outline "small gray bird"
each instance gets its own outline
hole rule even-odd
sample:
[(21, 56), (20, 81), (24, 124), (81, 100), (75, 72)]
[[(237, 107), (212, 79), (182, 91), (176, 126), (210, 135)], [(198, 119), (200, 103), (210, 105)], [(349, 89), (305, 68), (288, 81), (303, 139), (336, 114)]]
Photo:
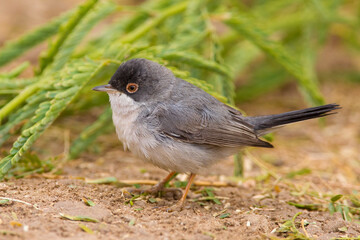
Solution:
[(118, 137), (125, 147), (141, 158), (152, 163), (157, 166), (170, 172), (167, 177), (149, 190), (148, 192), (153, 193), (163, 190), (165, 183), (177, 173), (189, 173), (190, 177), (184, 193), (176, 206), (181, 208), (196, 174), (222, 159), (236, 153), (241, 149), (247, 146), (273, 148), (271, 144), (258, 138), (281, 125), (325, 116), (335, 113), (331, 111), (341, 108), (336, 104), (332, 104), (279, 114), (253, 117), (245, 117), (237, 110), (222, 103), (207, 93), (182, 79), (176, 78), (170, 70), (159, 64), (146, 59), (133, 59), (121, 64), (107, 85), (97, 86), (92, 90), (107, 92), (109, 96), (113, 115), (113, 120)]

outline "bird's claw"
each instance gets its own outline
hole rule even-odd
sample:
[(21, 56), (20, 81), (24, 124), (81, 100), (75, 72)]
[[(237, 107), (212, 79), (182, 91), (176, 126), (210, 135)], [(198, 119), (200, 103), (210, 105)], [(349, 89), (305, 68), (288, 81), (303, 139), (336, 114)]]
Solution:
[(153, 188), (147, 189), (127, 189), (128, 192), (133, 195), (141, 195), (143, 194), (155, 196), (161, 196), (167, 199), (171, 199), (178, 200), (182, 197), (183, 193), (180, 189), (174, 188), (162, 188), (162, 189), (151, 187)]

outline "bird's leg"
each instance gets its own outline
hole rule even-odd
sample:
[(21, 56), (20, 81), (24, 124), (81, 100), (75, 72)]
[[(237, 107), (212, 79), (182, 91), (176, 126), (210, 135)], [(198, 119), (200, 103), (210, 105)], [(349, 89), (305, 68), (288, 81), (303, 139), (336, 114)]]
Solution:
[(195, 178), (196, 174), (191, 173), (189, 177), (187, 185), (185, 189), (185, 191), (183, 195), (179, 201), (178, 203), (182, 206), (183, 206), (186, 199), (188, 193), (193, 182)]
[(178, 199), (181, 197), (182, 193), (183, 192), (179, 189), (173, 188), (165, 188), (165, 184), (169, 181), (175, 176), (176, 172), (174, 171), (172, 172), (170, 172), (167, 177), (162, 180), (155, 185), (148, 189), (142, 190), (144, 189), (129, 189), (128, 191), (133, 194), (135, 193), (140, 194), (146, 193), (149, 194), (154, 195), (158, 195), (160, 192), (163, 193), (166, 198)]
[(193, 182), (195, 178), (196, 174), (191, 173), (189, 177), (188, 182), (186, 186), (185, 190), (180, 200), (174, 205), (169, 208), (168, 207), (168, 211), (181, 211), (183, 207), (188, 193)]
[(153, 186), (149, 189), (148, 190), (149, 193), (157, 193), (163, 190), (164, 190), (165, 184), (171, 180), (176, 173), (175, 171), (171, 172), (170, 172), (167, 177), (162, 180), (155, 185)]

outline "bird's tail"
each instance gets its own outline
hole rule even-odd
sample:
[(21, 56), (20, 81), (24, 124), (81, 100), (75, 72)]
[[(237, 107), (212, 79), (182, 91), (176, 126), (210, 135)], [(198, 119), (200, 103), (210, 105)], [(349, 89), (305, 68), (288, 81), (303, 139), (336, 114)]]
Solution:
[(338, 104), (329, 104), (321, 106), (315, 107), (294, 111), (279, 114), (262, 116), (253, 117), (249, 117), (250, 122), (254, 127), (255, 130), (258, 135), (263, 135), (271, 131), (275, 128), (288, 124), (315, 118), (323, 117), (329, 115), (336, 114), (334, 111), (341, 108)]

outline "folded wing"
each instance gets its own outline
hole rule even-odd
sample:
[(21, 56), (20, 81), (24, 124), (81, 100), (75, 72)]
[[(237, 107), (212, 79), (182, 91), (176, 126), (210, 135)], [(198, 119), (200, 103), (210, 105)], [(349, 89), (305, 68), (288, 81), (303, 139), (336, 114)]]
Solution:
[(268, 147), (272, 147), (271, 144), (261, 140), (257, 136), (253, 126), (243, 120), (243, 117), (240, 112), (217, 101), (206, 102), (202, 101), (196, 101), (192, 100), (185, 100), (169, 105), (165, 108), (159, 107), (155, 113), (158, 120), (160, 131), (167, 136), (178, 140), (195, 144), (203, 144), (221, 147), (239, 148), (245, 146)]

